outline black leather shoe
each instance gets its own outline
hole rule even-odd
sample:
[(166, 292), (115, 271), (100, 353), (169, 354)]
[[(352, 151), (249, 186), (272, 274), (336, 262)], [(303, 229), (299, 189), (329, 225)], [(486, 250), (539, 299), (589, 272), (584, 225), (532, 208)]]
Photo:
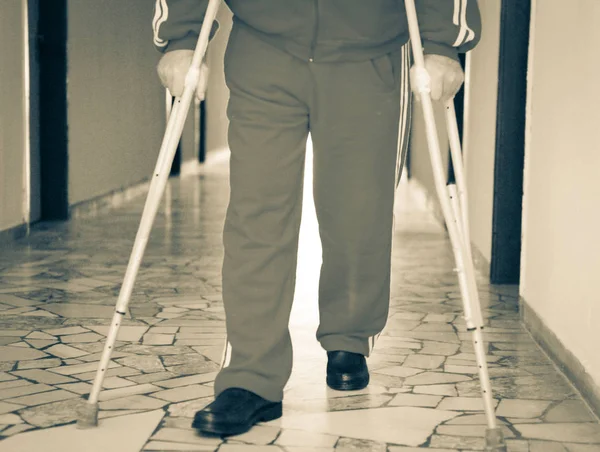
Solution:
[(359, 390), (365, 388), (369, 382), (369, 373), (365, 357), (360, 354), (342, 351), (333, 351), (327, 353), (328, 357), (327, 372), (327, 384), (331, 389), (342, 391)]
[(242, 434), (248, 431), (258, 422), (266, 422), (280, 418), (282, 414), (282, 403), (269, 401), (249, 391), (239, 388), (229, 388), (224, 391), (210, 404), (202, 410), (196, 413), (192, 424), (193, 428), (204, 434), (219, 435), (225, 436)]

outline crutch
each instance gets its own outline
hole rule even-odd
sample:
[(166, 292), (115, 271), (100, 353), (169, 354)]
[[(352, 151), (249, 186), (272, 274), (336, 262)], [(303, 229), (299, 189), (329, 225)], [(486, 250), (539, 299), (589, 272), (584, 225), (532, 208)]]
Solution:
[(428, 146), (437, 193), (452, 245), (463, 303), (467, 330), (471, 332), (478, 370), (487, 423), (485, 451), (507, 452), (502, 429), (497, 425), (485, 352), (483, 344), (483, 321), (476, 283), (469, 236), (466, 192), (460, 143), (453, 100), (449, 101), (446, 106), (446, 122), (456, 183), (445, 186), (445, 179), (432, 102), (430, 95), (430, 77), (425, 68), (423, 52), (414, 0), (405, 0), (406, 9), (414, 61), (414, 77), (415, 89), (420, 97), (425, 121)]
[(104, 378), (106, 373), (122, 319), (126, 312), (132, 291), (157, 211), (163, 195), (176, 149), (179, 142), (192, 99), (198, 84), (201, 64), (205, 56), (208, 44), (210, 32), (220, 5), (220, 0), (209, 0), (208, 6), (198, 39), (190, 68), (186, 76), (184, 90), (182, 96), (176, 98), (170, 113), (155, 169), (153, 175), (141, 220), (134, 243), (110, 328), (89, 398), (79, 413), (78, 428), (90, 428), (98, 425), (98, 401)]

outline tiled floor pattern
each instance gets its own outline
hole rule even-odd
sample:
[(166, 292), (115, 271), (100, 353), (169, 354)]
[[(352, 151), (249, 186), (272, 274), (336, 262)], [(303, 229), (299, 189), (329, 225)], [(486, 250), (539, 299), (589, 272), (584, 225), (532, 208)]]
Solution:
[[(312, 203), (307, 199), (302, 231), (297, 290), (291, 325), (295, 348), (295, 368), (285, 396), (283, 418), (227, 440), (197, 436), (190, 428), (192, 415), (212, 399), (212, 382), (219, 367), (225, 333), (220, 284), (221, 245), (220, 236), (228, 194), (226, 164), (211, 163), (200, 175), (172, 181), (157, 220), (132, 297), (129, 316), (123, 323), (101, 398), (100, 426), (91, 430), (77, 430), (73, 424), (83, 395), (89, 393), (139, 221), (143, 199), (137, 199), (118, 211), (94, 218), (36, 226), (30, 237), (0, 252), (0, 428), (1, 452), (110, 450), (114, 452), (156, 451), (291, 452), (363, 451), (394, 452), (482, 450), (485, 425), (471, 341), (461, 318), (462, 309), (450, 248), (441, 228), (414, 198), (409, 185), (403, 184), (398, 197), (397, 233), (395, 239), (393, 293), (389, 321), (368, 364), (373, 374), (370, 386), (361, 392), (343, 393), (327, 389), (324, 381), (325, 357), (313, 335), (317, 323), (316, 292), (320, 252)], [(510, 452), (600, 452), (600, 426), (583, 402), (520, 326), (515, 287), (491, 287), (481, 278), (480, 289), (487, 326), (486, 335), (489, 364), (499, 420), (503, 426)]]

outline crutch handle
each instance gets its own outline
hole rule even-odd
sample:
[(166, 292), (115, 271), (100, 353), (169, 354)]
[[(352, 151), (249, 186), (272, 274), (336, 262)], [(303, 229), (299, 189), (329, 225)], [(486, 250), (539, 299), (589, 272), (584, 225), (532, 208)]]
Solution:
[(197, 86), (200, 75), (200, 70), (201, 64), (205, 57), (211, 32), (212, 26), (216, 18), (221, 1), (219, 0), (210, 0), (208, 5), (195, 49), (190, 67), (186, 75), (184, 88), (195, 90)]

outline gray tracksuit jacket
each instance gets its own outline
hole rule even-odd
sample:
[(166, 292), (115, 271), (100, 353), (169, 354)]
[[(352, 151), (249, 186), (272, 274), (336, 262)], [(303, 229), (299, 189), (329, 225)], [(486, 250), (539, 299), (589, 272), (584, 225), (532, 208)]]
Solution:
[[(275, 46), (303, 60), (317, 62), (358, 61), (375, 58), (397, 49), (409, 40), (407, 20), (403, 0), (225, 0), (234, 15), (234, 22)], [(457, 59), (458, 53), (471, 50), (480, 39), (481, 21), (477, 0), (415, 0), (425, 54), (438, 54)], [(162, 52), (179, 49), (194, 49), (209, 0), (155, 0), (155, 11), (153, 25), (155, 47)]]

